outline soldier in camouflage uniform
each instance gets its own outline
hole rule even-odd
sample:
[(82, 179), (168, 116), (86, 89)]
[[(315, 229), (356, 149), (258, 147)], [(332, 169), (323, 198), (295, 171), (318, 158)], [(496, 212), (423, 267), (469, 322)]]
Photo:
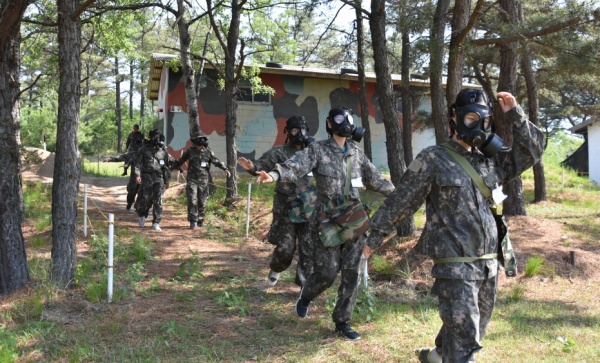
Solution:
[[(312, 270), (312, 245), (308, 222), (300, 223), (294, 223), (289, 220), (290, 201), (296, 198), (298, 192), (304, 191), (310, 186), (313, 179), (312, 176), (304, 176), (293, 182), (277, 181), (273, 200), (272, 221), (268, 236), (268, 241), (275, 246), (269, 266), (270, 270), (267, 281), (272, 286), (276, 284), (280, 273), (285, 270), (291, 265), (296, 249), (296, 240), (298, 240), (298, 250), (299, 260), (297, 265), (295, 283), (302, 287)], [(276, 146), (267, 151), (257, 160), (253, 162), (243, 157), (238, 158), (238, 163), (252, 175), (256, 175), (256, 171), (271, 171), (277, 163), (283, 163), (298, 151), (303, 149), (313, 141), (312, 137), (307, 137), (308, 127), (303, 116), (292, 116), (286, 122), (284, 133), (288, 134), (284, 145)]]
[[(389, 180), (384, 179), (379, 170), (371, 163), (362, 150), (357, 147), (354, 141), (360, 141), (365, 129), (354, 127), (352, 116), (348, 109), (339, 107), (330, 110), (326, 123), (326, 128), (331, 138), (313, 143), (282, 164), (277, 164), (275, 169), (269, 173), (258, 172), (257, 183), (270, 182), (281, 179), (286, 182), (293, 182), (312, 171), (317, 185), (318, 197), (314, 215), (318, 215), (330, 201), (343, 199), (344, 187), (346, 180), (347, 160), (352, 159), (351, 176), (350, 199), (361, 201), (357, 187), (364, 185), (369, 189), (388, 195), (395, 189)], [(334, 247), (325, 247), (319, 238), (318, 221), (313, 217), (310, 227), (314, 243), (313, 262), (314, 273), (308, 278), (296, 303), (296, 313), (301, 317), (307, 316), (309, 303), (331, 286), (341, 270), (341, 278), (336, 305), (332, 317), (338, 333), (349, 340), (360, 340), (360, 334), (353, 330), (349, 324), (356, 301), (359, 282), (359, 267), (365, 238), (356, 238)]]
[(194, 229), (198, 226), (203, 227), (206, 209), (206, 203), (209, 194), (210, 166), (212, 164), (224, 170), (226, 177), (230, 177), (231, 175), (226, 165), (219, 160), (208, 146), (208, 138), (204, 136), (200, 136), (190, 140), (194, 143), (190, 148), (186, 149), (181, 158), (175, 161), (173, 168), (181, 167), (185, 162), (189, 160), (188, 166), (186, 190), (188, 213), (188, 220), (190, 224), (190, 229)]
[[(139, 131), (139, 127), (138, 123), (133, 125), (133, 130), (128, 136), (126, 142), (126, 148), (127, 152), (131, 152), (136, 153), (143, 144), (145, 139), (144, 138), (143, 133)], [(122, 176), (126, 176), (129, 164), (124, 166), (124, 170)]]
[(166, 188), (169, 186), (170, 172), (170, 166), (174, 160), (169, 154), (164, 144), (164, 139), (158, 128), (149, 132), (149, 140), (137, 152), (135, 164), (135, 169), (136, 182), (140, 187), (136, 204), (136, 211), (139, 217), (139, 226), (143, 228), (151, 207), (153, 211), (153, 216), (152, 229), (158, 231), (162, 230), (159, 225), (162, 219), (162, 197)]
[[(544, 135), (537, 127), (528, 121), (522, 109), (510, 93), (498, 92), (499, 104), (513, 126), (514, 141), (511, 149), (502, 145), (503, 141), (494, 134), (487, 134), (491, 127), (491, 102), (481, 90), (465, 89), (458, 94), (456, 101), (450, 108), (452, 139), (446, 146), (438, 145), (426, 148), (419, 153), (400, 181), (402, 188), (395, 191), (372, 217), (371, 230), (363, 252), (367, 257), (380, 246), (385, 236), (393, 232), (397, 224), (417, 211), (422, 203), (426, 201), (426, 223), (417, 248), (434, 260), (432, 274), (435, 279), (432, 291), (439, 299), (439, 311), (443, 324), (435, 341), (436, 347), (419, 349), (415, 352), (421, 362), (445, 362), (454, 363), (475, 362), (474, 354), (482, 349), (481, 341), (491, 318), (497, 293), (498, 253), (498, 235), (496, 222), (490, 207), (500, 204), (504, 196), (499, 188), (539, 161), (543, 152)], [(469, 162), (496, 196), (491, 201), (485, 198), (471, 177), (453, 157), (447, 146), (461, 155)]]
[[(139, 186), (136, 182), (136, 177), (135, 173), (131, 173), (127, 186), (127, 195), (126, 199), (127, 201), (126, 210), (130, 210), (135, 200), (139, 187)], [(127, 169), (129, 166), (134, 165), (137, 154), (137, 150), (120, 154), (114, 157), (109, 157), (103, 160), (103, 162), (124, 162), (123, 168)], [(127, 175), (126, 171), (122, 175)], [(148, 141), (144, 139), (144, 142)]]

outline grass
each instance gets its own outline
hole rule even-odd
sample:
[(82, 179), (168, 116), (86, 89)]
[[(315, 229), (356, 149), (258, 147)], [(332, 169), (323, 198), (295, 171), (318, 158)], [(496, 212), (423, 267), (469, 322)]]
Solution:
[[(372, 282), (368, 290), (360, 292), (352, 324), (364, 337), (360, 342), (350, 343), (336, 337), (332, 331), (331, 315), (337, 292), (334, 286), (312, 303), (307, 319), (296, 319), (291, 312), (298, 290), (292, 285), (295, 276), (291, 270), (284, 271), (276, 288), (264, 288), (264, 265), (259, 271), (250, 264), (257, 259), (267, 260), (255, 247), (245, 242), (245, 208), (226, 209), (220, 205), (226, 192), (222, 180), (217, 180), (216, 196), (209, 198), (207, 218), (210, 222), (202, 238), (218, 241), (236, 252), (224, 256), (204, 252), (197, 246), (169, 261), (158, 259), (159, 244), (132, 230), (116, 227), (115, 260), (119, 267), (113, 304), (106, 304), (106, 238), (93, 236), (86, 241), (87, 251), (78, 258), (76, 290), (60, 291), (49, 283), (50, 270), (48, 226), (37, 230), (29, 241), (33, 248), (28, 251), (28, 265), (32, 281), (28, 288), (0, 300), (0, 362), (115, 362), (120, 361), (155, 362), (415, 362), (414, 348), (431, 345), (440, 325), (436, 297), (403, 284), (415, 268), (406, 261), (400, 265), (386, 255), (374, 255), (369, 262), (371, 270), (390, 277)], [(545, 269), (542, 250), (539, 256), (533, 256), (524, 274), (533, 277), (513, 279), (501, 284), (494, 316), (477, 359), (482, 362), (592, 362), (600, 360), (600, 303), (597, 298), (600, 281), (578, 276), (566, 278)], [(568, 233), (576, 234), (589, 250), (598, 251), (599, 219), (598, 188), (568, 171), (562, 177), (562, 170), (549, 162), (547, 180), (548, 202), (527, 205), (528, 215), (565, 222)], [(25, 184), (24, 191), (27, 218), (36, 225), (50, 213), (48, 188), (40, 184)], [(273, 186), (252, 184), (252, 206), (264, 216), (269, 215)], [(173, 275), (165, 276), (151, 274), (151, 263), (173, 264)], [(185, 217), (185, 198), (179, 197), (165, 202)], [(372, 193), (365, 193), (364, 200), (376, 209), (383, 199)], [(252, 178), (242, 177), (237, 192), (245, 197)], [(527, 199), (532, 200), (531, 175), (523, 177)], [(415, 217), (416, 228), (423, 228), (423, 209)], [(257, 233), (259, 217), (250, 223), (250, 234)]]
[[(103, 177), (121, 177), (123, 172), (122, 162), (109, 162), (105, 163), (100, 160), (92, 160), (84, 159), (82, 167), (82, 173), (89, 175)], [(131, 172), (131, 168), (129, 168), (127, 172)]]

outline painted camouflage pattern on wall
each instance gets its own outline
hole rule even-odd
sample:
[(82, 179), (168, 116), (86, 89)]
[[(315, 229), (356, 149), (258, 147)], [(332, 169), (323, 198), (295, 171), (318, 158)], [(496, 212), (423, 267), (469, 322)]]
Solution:
[[(238, 155), (253, 159), (262, 154), (274, 146), (283, 144), (286, 136), (283, 132), (286, 120), (293, 115), (301, 115), (305, 117), (309, 128), (309, 134), (318, 140), (326, 138), (325, 121), (331, 107), (343, 106), (353, 110), (355, 125), (361, 126), (358, 87), (358, 82), (347, 80), (271, 74), (262, 73), (260, 76), (264, 84), (273, 88), (276, 92), (271, 97), (271, 104), (254, 104), (242, 102), (238, 104), (237, 120), (238, 128), (237, 139)], [(154, 127), (163, 128), (165, 117), (167, 122), (166, 135), (168, 149), (175, 158), (180, 157), (183, 150), (190, 146), (185, 92), (180, 73), (165, 67), (161, 79), (158, 103), (158, 108), (164, 111), (158, 114), (159, 121)], [(222, 92), (217, 88), (215, 71), (209, 69), (204, 72), (203, 86), (200, 90), (198, 103), (201, 129), (203, 133), (209, 137), (209, 144), (219, 158), (225, 160), (225, 104)], [(385, 132), (374, 83), (367, 83), (368, 110), (370, 117), (371, 137), (374, 165), (387, 167), (387, 158), (385, 144)], [(423, 148), (435, 143), (433, 130), (428, 129), (413, 133), (413, 150), (415, 155)], [(428, 111), (429, 100), (424, 100), (420, 109)], [(171, 106), (180, 106), (183, 112), (170, 112)]]

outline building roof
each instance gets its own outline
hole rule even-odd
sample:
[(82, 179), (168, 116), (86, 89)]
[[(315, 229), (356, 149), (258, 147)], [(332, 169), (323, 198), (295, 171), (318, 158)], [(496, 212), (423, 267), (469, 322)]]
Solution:
[(149, 78), (148, 82), (147, 95), (148, 99), (153, 100), (157, 100), (160, 83), (160, 78), (162, 73), (162, 69), (165, 63), (174, 59), (178, 56), (167, 54), (153, 53), (151, 57), (150, 63)]
[(587, 120), (569, 129), (572, 133), (578, 133), (582, 134), (587, 132), (587, 127), (593, 124), (598, 121), (600, 121), (600, 118), (596, 117), (592, 117)]
[[(355, 69), (343, 68), (338, 70), (321, 68), (287, 65), (274, 62), (268, 62), (263, 66), (259, 66), (260, 74), (272, 74), (298, 76), (327, 79), (351, 80), (358, 81), (358, 73)], [(161, 72), (165, 62), (175, 59), (178, 56), (166, 54), (153, 53), (151, 57), (150, 68), (150, 75), (148, 83), (148, 99), (157, 101), (160, 82)], [(410, 86), (429, 87), (429, 79), (424, 79), (410, 78)], [(374, 72), (365, 72), (366, 82), (375, 83), (377, 79)], [(395, 74), (391, 74), (393, 85), (400, 85), (402, 81), (401, 75)], [(466, 83), (462, 87), (467, 87), (480, 89), (481, 85)], [(205, 68), (211, 68), (209, 64), (205, 64)]]

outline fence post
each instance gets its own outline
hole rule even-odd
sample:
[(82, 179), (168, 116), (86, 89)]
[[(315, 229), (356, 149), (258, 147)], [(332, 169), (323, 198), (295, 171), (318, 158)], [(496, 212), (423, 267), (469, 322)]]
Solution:
[(83, 233), (86, 238), (87, 236), (87, 193), (88, 185), (86, 184), (84, 184), (84, 206), (83, 225)]
[(247, 207), (247, 211), (246, 230), (246, 238), (250, 237), (249, 236), (249, 230), (250, 214), (251, 194), (251, 183), (248, 183), (248, 188)]
[(107, 266), (108, 270), (108, 275), (107, 279), (108, 283), (107, 290), (108, 299), (108, 303), (112, 303), (113, 289), (113, 262), (114, 240), (114, 214), (109, 214), (108, 235), (108, 262)]

